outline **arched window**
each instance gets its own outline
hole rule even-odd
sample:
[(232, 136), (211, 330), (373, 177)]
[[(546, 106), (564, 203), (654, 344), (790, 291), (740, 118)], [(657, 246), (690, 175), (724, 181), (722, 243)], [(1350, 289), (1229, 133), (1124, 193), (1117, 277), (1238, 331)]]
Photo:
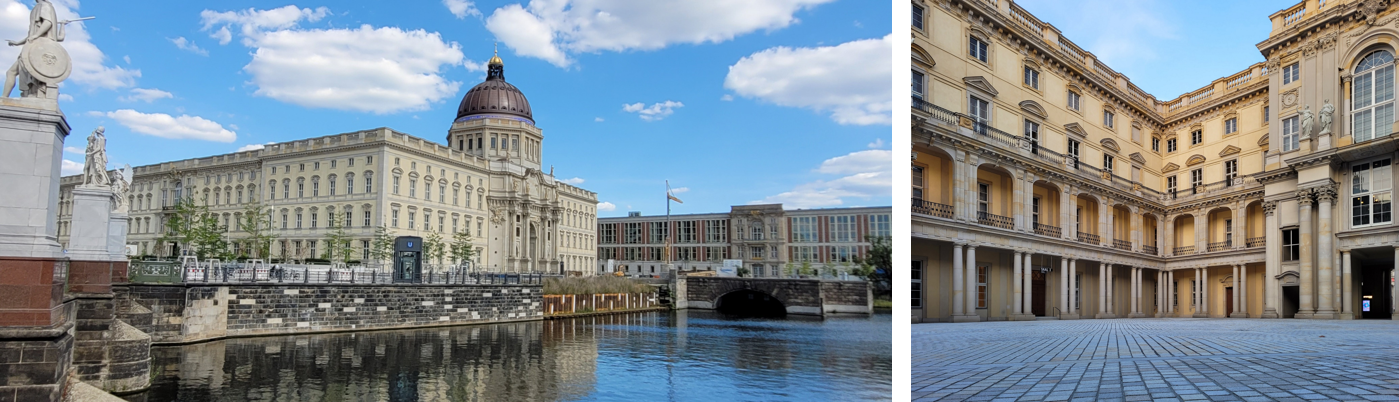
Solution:
[(1394, 120), (1394, 56), (1386, 50), (1378, 50), (1367, 55), (1358, 63), (1354, 70), (1352, 93), (1352, 129), (1355, 142), (1361, 142), (1389, 134)]
[(183, 188), (182, 181), (176, 181), (174, 184), (174, 199), (178, 201), (178, 200), (182, 199), (182, 192)]

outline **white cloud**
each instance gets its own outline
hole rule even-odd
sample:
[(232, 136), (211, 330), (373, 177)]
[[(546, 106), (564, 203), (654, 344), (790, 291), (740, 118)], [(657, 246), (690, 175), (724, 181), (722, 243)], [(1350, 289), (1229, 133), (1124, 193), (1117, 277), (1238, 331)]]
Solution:
[(671, 189), (671, 193), (674, 194), (679, 194), (688, 192), (690, 189), (687, 187), (678, 187), (680, 188), (675, 188)]
[(180, 49), (188, 51), (203, 56), (207, 56), (208, 52), (204, 49), (200, 48), (193, 42), (183, 37), (177, 37), (175, 38), (167, 38)]
[(135, 132), (170, 139), (192, 139), (228, 143), (236, 141), (236, 133), (223, 128), (220, 124), (197, 116), (183, 115), (176, 117), (167, 114), (157, 113), (146, 114), (127, 109), (104, 113), (102, 115), (113, 119)]
[(463, 19), (467, 16), (481, 16), (480, 10), (476, 9), (472, 1), (464, 0), (443, 0), (443, 4), (449, 9), (449, 11), (459, 19)]
[(131, 60), (129, 56), (130, 55), (125, 55), (124, 57), (123, 55), (123, 59), (127, 65), (131, 64)]
[(828, 47), (800, 48), (777, 47), (768, 49), (743, 58), (730, 67), (724, 86), (742, 96), (760, 99), (782, 106), (806, 108), (830, 114), (832, 119), (841, 124), (865, 125), (890, 124), (892, 119), (892, 94), (890, 85), (892, 41), (892, 34), (880, 39), (859, 40)]
[(884, 147), (884, 142), (881, 138), (877, 138), (876, 141), (868, 144), (867, 145), (868, 148), (875, 149)]
[(82, 174), (85, 163), (81, 162), (76, 162), (64, 159), (61, 161), (61, 176), (69, 176)]
[(130, 91), (132, 95), (119, 97), (119, 100), (127, 102), (140, 101), (150, 103), (156, 100), (164, 98), (173, 98), (173, 94), (159, 89), (134, 88)]
[(561, 180), (559, 180), (563, 182), (572, 185), (577, 185), (582, 184), (585, 180), (581, 178), (577, 177), (573, 177), (573, 178)]
[(597, 210), (600, 212), (608, 212), (616, 210), (616, 205), (610, 202), (599, 202), (597, 205)]
[(231, 40), (231, 33), (227, 26), (225, 26), (214, 32), (210, 34), (210, 37), (218, 40), (220, 45), (224, 45), (228, 44)]
[[(67, 24), (63, 46), (70, 56), (73, 64), (69, 81), (81, 85), (93, 88), (112, 89), (134, 86), (136, 78), (141, 76), (140, 70), (127, 70), (120, 67), (103, 65), (108, 59), (101, 50), (91, 42), (91, 37), (86, 29), (83, 21)], [(13, 40), (25, 37), (29, 23), (29, 7), (17, 0), (0, 0), (0, 38)], [(58, 19), (78, 19), (77, 1), (55, 1), (53, 3)], [(13, 46), (0, 46), (0, 60), (8, 64), (17, 58), (21, 47)]]
[(684, 107), (683, 103), (668, 100), (661, 103), (655, 103), (648, 107), (643, 103), (623, 104), (623, 111), (633, 113), (638, 113), (641, 118), (646, 121), (655, 121), (660, 120), (672, 114), (675, 108)]
[(69, 153), (80, 155), (84, 155), (85, 157), (85, 150), (83, 149), (71, 146), (68, 146), (63, 148), (64, 152)]
[(487, 64), (484, 62), (479, 62), (468, 59), (463, 61), (462, 66), (469, 72), (481, 72), (487, 70)]
[(751, 202), (752, 204), (781, 203), (786, 207), (797, 208), (810, 208), (844, 206), (847, 198), (869, 199), (873, 197), (885, 197), (891, 195), (892, 181), (892, 150), (864, 150), (825, 160), (815, 172), (822, 174), (841, 176), (833, 179), (821, 179), (795, 186), (792, 190)]
[(560, 67), (567, 67), (573, 63), (568, 54), (608, 51), (647, 50), (660, 49), (672, 44), (721, 43), (742, 35), (761, 30), (777, 30), (798, 22), (795, 13), (833, 0), (746, 0), (670, 1), (598, 0), (533, 0), (523, 7), (516, 3), (497, 9), (486, 19), (486, 28), (518, 54), (542, 59)]
[(62, 93), (60, 93), (58, 99), (62, 101), (71, 102), (75, 100), (70, 94)]
[(256, 87), (255, 94), (306, 107), (372, 112), (380, 114), (426, 109), (433, 103), (456, 94), (462, 83), (446, 79), (441, 73), (442, 68), (463, 65), (470, 71), (481, 66), (466, 65), (459, 44), (444, 42), (440, 34), (419, 30), (406, 31), (396, 27), (373, 27), (365, 24), (357, 28), (303, 29), (296, 26), (301, 20), (318, 21), (330, 12), (324, 8), (313, 10), (288, 6), (271, 10), (247, 10), (236, 12), (203, 11), (205, 30), (224, 24), (241, 26), (242, 44), (254, 49), (251, 62), (244, 67)]
[(601, 122), (605, 121), (604, 118), (600, 117), (595, 117), (595, 122)]
[(724, 94), (726, 95), (721, 96), (720, 100), (723, 101), (732, 101), (734, 100), (733, 96), (729, 94)]
[(234, 152), (241, 152), (264, 149), (266, 147), (262, 144), (249, 144), (239, 148)]

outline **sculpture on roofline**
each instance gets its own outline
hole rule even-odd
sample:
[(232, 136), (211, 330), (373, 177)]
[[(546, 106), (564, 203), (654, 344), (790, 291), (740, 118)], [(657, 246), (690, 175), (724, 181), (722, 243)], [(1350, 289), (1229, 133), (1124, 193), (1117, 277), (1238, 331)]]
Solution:
[(106, 169), (107, 159), (105, 153), (105, 143), (104, 128), (99, 126), (88, 138), (84, 171), (83, 185), (88, 186), (107, 187), (111, 185), (111, 180), (107, 175)]
[(7, 41), (10, 46), (23, 46), (15, 63), (7, 70), (3, 90), (0, 97), (8, 97), (16, 85), (21, 89), (21, 97), (29, 98), (33, 97), (51, 99), (57, 99), (57, 85), (68, 77), (72, 69), (71, 59), (60, 43), (64, 41), (66, 24), (93, 18), (89, 17), (72, 20), (58, 20), (54, 7), (49, 0), (37, 0), (30, 13), (29, 24), (26, 37), (17, 41)]
[(1311, 133), (1313, 126), (1313, 113), (1310, 109), (1310, 106), (1306, 106), (1301, 113), (1301, 130), (1299, 139), (1307, 139), (1311, 138)]
[(1325, 102), (1319, 113), (1320, 129), (1318, 136), (1326, 135), (1330, 133), (1335, 107), (1330, 103), (1328, 98)]

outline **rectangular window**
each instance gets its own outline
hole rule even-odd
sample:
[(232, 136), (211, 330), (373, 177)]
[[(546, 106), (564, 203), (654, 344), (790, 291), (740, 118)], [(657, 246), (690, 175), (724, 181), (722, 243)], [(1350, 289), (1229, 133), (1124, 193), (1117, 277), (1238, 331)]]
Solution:
[(1040, 125), (1036, 123), (1025, 119), (1024, 124), (1025, 131), (1024, 134), (1031, 144), (1031, 153), (1038, 153), (1038, 145)]
[(372, 192), (373, 186), (373, 175), (366, 175), (364, 179), (365, 183), (365, 193), (367, 194)]
[(1024, 84), (1029, 86), (1035, 89), (1039, 89), (1039, 72), (1031, 67), (1026, 66), (1024, 69)]
[(303, 213), (299, 211), (296, 214), (296, 229), (300, 229), (302, 228), (303, 218)]
[(415, 212), (411, 210), (408, 213), (408, 228), (411, 229), (416, 229), (416, 222), (415, 220), (416, 216), (416, 212)]
[(1295, 261), (1299, 259), (1300, 253), (1299, 229), (1287, 229), (1282, 231), (1282, 257), (1284, 261)]
[[(361, 245), (362, 255), (361, 259), (364, 261), (368, 261), (370, 258), (370, 240), (361, 240)], [(352, 166), (353, 162), (353, 159), (350, 159)]]
[(970, 36), (969, 52), (970, 56), (984, 63), (988, 62), (988, 47), (987, 43), (974, 36)]
[(922, 200), (923, 198), (923, 168), (915, 165), (911, 167), (912, 194), (911, 195), (913, 199)]
[(973, 96), (969, 96), (969, 113), (978, 125), (989, 125), (991, 121), (991, 111), (989, 102)]
[(391, 212), (391, 226), (396, 228), (399, 227), (399, 210), (395, 208)]
[(1270, 110), (1269, 106), (1264, 106), (1262, 109), (1263, 113), (1262, 120), (1264, 125), (1267, 125), (1269, 123), (1270, 115)]
[(923, 100), (925, 88), (924, 89), (925, 82), (925, 78), (924, 74), (917, 71), (911, 71), (911, 80), (912, 96), (913, 96)]
[(1287, 152), (1295, 150), (1299, 148), (1299, 116), (1293, 116), (1282, 121), (1283, 125), (1282, 132), (1282, 147), (1283, 152)]
[(1203, 184), (1203, 180), (1202, 169), (1195, 169), (1191, 171), (1191, 182), (1192, 188), (1195, 188), (1198, 192), (1198, 187)]
[(884, 214), (880, 214), (878, 215), (872, 215), (869, 217), (870, 221), (869, 232), (872, 236), (891, 237), (890, 215)]
[(1080, 109), (1080, 100), (1081, 96), (1075, 92), (1069, 91), (1067, 98), (1067, 104), (1069, 108), (1076, 111)]
[(1202, 143), (1203, 139), (1203, 135), (1201, 130), (1196, 130), (1191, 132), (1191, 146), (1196, 145)]
[(1300, 70), (1299, 63), (1294, 63), (1284, 67), (1282, 76), (1284, 85), (1286, 85), (1299, 80), (1300, 78)]
[(727, 220), (707, 220), (705, 223), (705, 243), (723, 243), (728, 241), (727, 233)]
[(444, 203), (445, 205), (445, 193), (446, 193), (445, 189), (446, 185), (439, 185), (439, 203)]
[[(332, 179), (328, 182), (329, 188), (328, 186), (329, 195), (331, 196), (335, 196), (336, 194), (336, 181)], [(241, 199), (241, 192), (239, 198)]]
[(1075, 168), (1077, 167), (1077, 162), (1080, 156), (1079, 150), (1080, 148), (1080, 141), (1069, 139), (1067, 145), (1068, 155), (1074, 160)]
[(1032, 222), (1036, 224), (1040, 224), (1040, 213), (1041, 197), (1033, 197), (1032, 202)]
[(792, 217), (792, 242), (797, 243), (802, 243), (815, 242), (819, 241), (818, 234), (818, 224), (817, 217), (811, 216), (804, 217)]
[(979, 219), (990, 211), (989, 206), (989, 183), (979, 182), (978, 185), (978, 206)]
[(1167, 147), (1167, 153), (1172, 153), (1176, 151), (1177, 147), (1177, 142), (1175, 138), (1171, 138), (1166, 141)]
[(1103, 117), (1103, 123), (1106, 127), (1113, 128), (1114, 126), (1115, 114), (1110, 111), (1105, 110)]
[(1224, 176), (1225, 185), (1227, 186), (1232, 184), (1237, 176), (1237, 166), (1238, 160), (1230, 160), (1225, 162), (1224, 167), (1225, 171)]
[(1114, 166), (1115, 158), (1111, 155), (1104, 154), (1103, 163), (1103, 169), (1110, 173), (1114, 171)]
[(1225, 219), (1224, 224), (1224, 230), (1225, 232), (1224, 237), (1224, 241), (1232, 245), (1232, 236), (1233, 232), (1232, 228), (1233, 224), (1232, 223), (1232, 219)]
[(842, 216), (832, 216), (828, 217), (828, 223), (830, 230), (830, 235), (829, 240), (832, 242), (853, 242), (857, 241), (856, 230), (856, 220), (854, 215), (844, 215)]
[(417, 181), (413, 179), (410, 179), (409, 192), (409, 197), (412, 198), (416, 198), (416, 185)]
[(1352, 186), (1351, 190), (1352, 206), (1352, 227), (1358, 227), (1379, 224), (1386, 224), (1392, 222), (1391, 211), (1392, 184), (1391, 169), (1391, 161), (1387, 159), (1379, 161), (1357, 164), (1352, 167)]
[(1237, 118), (1232, 118), (1225, 121), (1225, 135), (1231, 134), (1237, 131)]
[(983, 309), (987, 307), (988, 298), (987, 291), (988, 286), (987, 285), (989, 273), (989, 265), (980, 265), (976, 267), (977, 273), (977, 308)]
[(394, 195), (396, 195), (400, 194), (400, 177), (398, 176), (394, 176), (393, 179), (393, 185), (392, 187), (393, 191), (392, 191)]
[[(1352, 129), (1355, 142), (1361, 142), (1384, 136), (1390, 133), (1394, 118), (1394, 65), (1387, 63), (1382, 67), (1363, 67), (1366, 71), (1355, 76), (1353, 80), (1351, 102)], [(1370, 65), (1362, 61), (1362, 65)]]
[(625, 224), (625, 244), (642, 244), (642, 229), (641, 227), (642, 223), (638, 222), (629, 222)]
[(912, 26), (917, 29), (922, 30), (924, 27), (924, 20), (923, 15), (924, 11), (923, 7), (916, 5), (912, 5)]
[(1174, 193), (1177, 189), (1177, 176), (1167, 176), (1167, 193)]
[(372, 224), (371, 220), (372, 220), (370, 212), (367, 210), (363, 211), (362, 210), (363, 222), (363, 227), (368, 227), (372, 226)]
[(1151, 143), (1151, 147), (1154, 152), (1160, 152), (1160, 148), (1161, 142), (1160, 138), (1156, 137), (1153, 137)]

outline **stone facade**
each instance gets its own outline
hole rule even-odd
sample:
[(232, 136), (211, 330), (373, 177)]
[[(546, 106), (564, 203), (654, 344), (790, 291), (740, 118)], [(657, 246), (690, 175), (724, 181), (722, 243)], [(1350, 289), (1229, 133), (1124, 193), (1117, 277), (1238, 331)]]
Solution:
[(717, 307), (720, 298), (732, 292), (747, 290), (765, 294), (774, 298), (786, 308), (788, 314), (811, 315), (822, 315), (826, 313), (872, 313), (872, 291), (869, 283), (856, 281), (824, 281), (812, 279), (732, 278), (687, 276), (675, 279), (676, 297), (676, 309), (713, 309)]
[(936, 0), (915, 2), (911, 56), (913, 73), (913, 321), (960, 321), (1137, 317), (1292, 318), (1390, 318), (1396, 298), (1388, 284), (1397, 272), (1398, 230), (1389, 211), (1395, 180), (1390, 167), (1398, 155), (1391, 109), (1393, 88), (1373, 89), (1376, 82), (1392, 85), (1396, 35), (1388, 25), (1399, 19), (1395, 5), (1384, 2), (1306, 0), (1271, 15), (1272, 30), (1257, 47), (1266, 60), (1173, 99), (1159, 100), (1011, 1)]
[(152, 335), (154, 343), (185, 343), (229, 337), (339, 331), (364, 330), (535, 320), (542, 319), (541, 287), (537, 285), (324, 285), (316, 286), (260, 285), (211, 286), (201, 285), (132, 285), (119, 296), (128, 300), (131, 311), (140, 314), (149, 310), (149, 323), (133, 320), (133, 325)]

